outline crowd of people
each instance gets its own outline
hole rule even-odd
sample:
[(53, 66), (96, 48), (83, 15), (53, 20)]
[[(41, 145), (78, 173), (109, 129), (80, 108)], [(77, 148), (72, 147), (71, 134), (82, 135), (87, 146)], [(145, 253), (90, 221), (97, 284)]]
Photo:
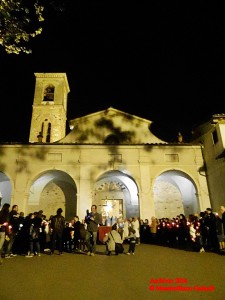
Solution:
[[(13, 205), (10, 211), (10, 204), (5, 203), (0, 212), (0, 261), (2, 264), (3, 258), (11, 258), (17, 255), (23, 255), (28, 258), (36, 256), (41, 256), (41, 253), (47, 253), (51, 255), (57, 251), (60, 256), (64, 252), (75, 253), (81, 251), (90, 256), (95, 256), (98, 237), (99, 226), (104, 225), (102, 215), (98, 213), (96, 204), (91, 206), (91, 211), (87, 210), (86, 215), (84, 220), (80, 221), (77, 215), (71, 220), (66, 221), (61, 208), (58, 208), (55, 215), (53, 215), (47, 220), (42, 210), (30, 213), (25, 217), (23, 212), (19, 212), (18, 205)], [(106, 254), (110, 256), (113, 252), (117, 255), (124, 252), (123, 244), (129, 244), (128, 248), (127, 255), (134, 255), (136, 246), (142, 243), (153, 244), (178, 248), (201, 252), (209, 251), (220, 252), (225, 250), (225, 207), (221, 206), (219, 212), (215, 214), (210, 207), (198, 215), (190, 215), (186, 218), (184, 214), (180, 214), (174, 218), (164, 218), (158, 219), (152, 215), (150, 223), (148, 219), (141, 220), (137, 217), (121, 219), (123, 218), (114, 219), (110, 233), (109, 231), (101, 242), (105, 244), (106, 248)]]
[(219, 213), (213, 212), (211, 208), (206, 208), (206, 210), (194, 215), (189, 215), (187, 218), (183, 213), (173, 218), (164, 218), (158, 219), (152, 216), (150, 224), (147, 219), (141, 222), (140, 230), (141, 240), (142, 243), (150, 243), (182, 249), (201, 252), (210, 251), (221, 253), (221, 251), (225, 251), (225, 207), (220, 205)]

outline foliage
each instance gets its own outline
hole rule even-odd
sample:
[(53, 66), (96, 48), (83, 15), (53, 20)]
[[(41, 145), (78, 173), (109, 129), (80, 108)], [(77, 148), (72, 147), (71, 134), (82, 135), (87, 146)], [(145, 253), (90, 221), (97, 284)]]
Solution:
[(44, 7), (40, 4), (40, 0), (0, 0), (0, 45), (4, 47), (5, 51), (9, 54), (19, 54), (22, 52), (28, 54), (32, 52), (31, 49), (27, 48), (26, 44), (31, 38), (41, 34), (42, 30), (40, 23), (44, 21), (43, 14)]

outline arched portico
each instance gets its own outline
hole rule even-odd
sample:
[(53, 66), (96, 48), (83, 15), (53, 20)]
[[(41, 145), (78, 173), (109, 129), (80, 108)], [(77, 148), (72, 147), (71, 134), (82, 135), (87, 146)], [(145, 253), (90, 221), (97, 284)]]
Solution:
[(161, 218), (166, 217), (171, 218), (175, 217), (180, 214), (183, 214), (187, 216), (199, 212), (199, 199), (197, 198), (198, 192), (197, 194), (196, 186), (194, 182), (190, 176), (184, 172), (177, 170), (168, 170), (157, 177), (154, 184), (153, 190), (154, 198), (155, 214), (157, 218)]
[(7, 174), (0, 172), (0, 208), (5, 203), (11, 203), (12, 186), (11, 181)]
[(73, 179), (66, 173), (62, 171), (58, 170), (50, 170), (41, 174), (35, 179), (30, 187), (28, 199), (27, 204), (27, 211), (32, 212), (36, 210), (42, 209), (44, 213), (47, 217), (56, 214), (56, 211), (60, 206), (63, 210), (63, 214), (68, 221), (72, 219), (76, 213), (77, 209), (77, 190), (76, 185)]
[(104, 217), (117, 217), (123, 217), (129, 218), (135, 216), (139, 217), (140, 213), (138, 193), (138, 189), (136, 184), (134, 180), (128, 175), (120, 171), (116, 170), (112, 170), (104, 173), (96, 180), (94, 187), (94, 197), (93, 201), (98, 205), (103, 216)]

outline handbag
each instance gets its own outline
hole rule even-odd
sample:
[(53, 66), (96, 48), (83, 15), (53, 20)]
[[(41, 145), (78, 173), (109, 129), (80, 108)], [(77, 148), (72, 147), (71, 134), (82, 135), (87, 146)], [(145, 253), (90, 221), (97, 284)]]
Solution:
[(124, 248), (122, 244), (123, 243), (116, 243), (112, 234), (113, 233), (110, 233), (115, 243), (115, 252), (118, 253), (123, 253), (124, 252)]
[(122, 244), (120, 243), (115, 243), (115, 252), (118, 253), (123, 253), (124, 252), (124, 248)]

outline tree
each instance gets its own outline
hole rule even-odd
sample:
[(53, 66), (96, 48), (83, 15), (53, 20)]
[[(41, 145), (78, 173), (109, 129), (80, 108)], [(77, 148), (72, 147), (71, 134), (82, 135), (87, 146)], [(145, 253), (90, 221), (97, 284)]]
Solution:
[(19, 54), (22, 52), (28, 54), (32, 52), (26, 45), (27, 42), (29, 42), (30, 38), (35, 37), (42, 33), (42, 28), (39, 24), (44, 21), (43, 14), (44, 7), (40, 4), (40, 0), (1, 0), (0, 5), (0, 45), (4, 47), (5, 51), (9, 54)]

